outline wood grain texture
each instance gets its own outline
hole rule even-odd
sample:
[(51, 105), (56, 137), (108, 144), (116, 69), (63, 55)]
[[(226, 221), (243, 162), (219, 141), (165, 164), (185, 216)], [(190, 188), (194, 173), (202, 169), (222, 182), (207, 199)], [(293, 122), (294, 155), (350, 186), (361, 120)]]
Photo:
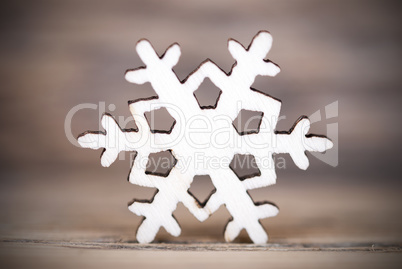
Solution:
[(399, 268), (402, 261), (402, 256), (400, 252), (390, 252), (386, 253), (378, 251), (335, 251), (328, 252), (316, 251), (249, 251), (241, 249), (234, 251), (203, 251), (203, 248), (193, 249), (195, 251), (171, 251), (165, 248), (161, 249), (153, 248), (142, 251), (135, 251), (126, 248), (106, 249), (60, 247), (52, 245), (38, 244), (34, 245), (13, 243), (6, 245), (0, 243), (0, 260), (6, 268), (80, 268), (95, 268), (99, 269), (108, 268), (178, 268), (243, 268), (247, 267), (258, 268), (337, 268)]
[(129, 250), (178, 251), (286, 251), (284, 252), (300, 251), (317, 252), (315, 251), (336, 252), (349, 252), (353, 251), (360, 252), (395, 253), (402, 253), (402, 244), (386, 244), (382, 243), (378, 244), (362, 243), (332, 243), (322, 244), (318, 243), (280, 244), (267, 244), (259, 245), (247, 243), (240, 244), (226, 243), (203, 243), (187, 241), (189, 242), (157, 242), (149, 244), (139, 244), (134, 241), (120, 239), (114, 242), (113, 241), (95, 242), (65, 241), (39, 240), (34, 240), (2, 239), (0, 244), (5, 245), (16, 245), (18, 244), (30, 246), (41, 246), (60, 247), (86, 249), (98, 249), (111, 250), (122, 249)]

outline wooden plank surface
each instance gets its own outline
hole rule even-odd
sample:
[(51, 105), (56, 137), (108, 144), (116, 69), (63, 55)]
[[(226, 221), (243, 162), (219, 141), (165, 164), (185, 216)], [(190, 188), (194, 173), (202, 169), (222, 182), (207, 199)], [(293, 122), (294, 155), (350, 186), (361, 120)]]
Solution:
[(367, 252), (355, 251), (333, 251), (329, 252), (313, 251), (246, 251), (242, 250), (234, 251), (189, 251), (159, 251), (155, 250), (135, 251), (128, 249), (110, 249), (106, 250), (63, 247), (58, 247), (46, 245), (14, 244), (0, 245), (1, 260), (4, 268), (117, 268), (220, 268), (224, 267), (233, 268), (243, 268), (247, 267), (258, 268), (333, 268), (400, 268), (402, 257), (400, 252), (390, 252), (386, 253), (374, 251)]
[[(95, 268), (107, 268), (112, 265), (120, 267), (141, 266), (148, 267), (166, 264), (173, 268), (185, 268), (189, 266), (230, 266), (236, 268), (247, 266), (265, 268), (269, 265), (280, 267), (295, 267), (302, 263), (305, 268), (353, 268), (357, 267), (376, 268), (397, 268), (402, 261), (401, 227), (399, 189), (391, 190), (380, 185), (365, 187), (348, 183), (347, 188), (334, 178), (323, 183), (307, 184), (303, 180), (290, 182), (285, 179), (276, 186), (259, 190), (251, 193), (255, 201), (267, 199), (276, 201), (282, 211), (277, 217), (261, 221), (271, 237), (267, 245), (252, 245), (244, 231), (236, 242), (229, 244), (224, 243), (222, 231), (229, 215), (224, 207), (204, 223), (199, 223), (181, 204), (174, 213), (182, 227), (182, 235), (178, 238), (171, 237), (162, 228), (155, 243), (142, 245), (135, 241), (135, 230), (141, 219), (127, 210), (126, 203), (133, 195), (148, 199), (154, 191), (134, 186), (123, 180), (110, 180), (107, 169), (103, 176), (93, 177), (98, 171), (73, 171), (70, 175), (59, 174), (56, 181), (49, 176), (28, 182), (27, 177), (14, 180), (15, 184), (2, 187), (1, 203), (9, 205), (8, 210), (4, 211), (1, 229), (0, 254), (2, 263), (15, 268), (22, 268), (32, 264), (39, 268), (57, 267), (64, 268), (82, 267)], [(201, 185), (195, 193), (208, 191)]]
[(278, 243), (257, 245), (250, 243), (212, 243), (210, 242), (202, 243), (191, 241), (184, 241), (180, 242), (176, 241), (170, 242), (168, 241), (156, 242), (148, 244), (140, 244), (134, 241), (125, 242), (122, 240), (97, 242), (101, 240), (99, 240), (93, 242), (75, 241), (30, 240), (18, 239), (4, 239), (0, 241), (3, 246), (16, 246), (21, 245), (33, 247), (38, 247), (42, 246), (53, 247), (76, 248), (81, 249), (112, 250), (135, 250), (139, 251), (143, 250), (154, 251), (240, 251), (269, 251), (280, 252), (284, 251), (289, 252), (364, 252), (391, 253), (397, 253), (402, 252), (402, 244), (396, 243), (391, 244), (383, 243), (378, 244), (360, 243), (332, 243), (322, 244), (316, 243), (282, 244)]

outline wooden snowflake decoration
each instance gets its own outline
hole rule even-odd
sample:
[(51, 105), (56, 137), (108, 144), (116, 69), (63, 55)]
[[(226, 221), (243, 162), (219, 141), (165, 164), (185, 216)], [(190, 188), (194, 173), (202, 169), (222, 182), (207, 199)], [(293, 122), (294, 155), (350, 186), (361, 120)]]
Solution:
[[(94, 149), (104, 148), (101, 158), (101, 164), (106, 167), (110, 166), (117, 158), (120, 151), (136, 151), (136, 155), (129, 176), (129, 181), (134, 184), (159, 189), (151, 202), (135, 201), (129, 206), (129, 210), (144, 218), (137, 232), (137, 239), (141, 244), (153, 241), (160, 228), (164, 227), (172, 236), (180, 236), (181, 229), (173, 215), (178, 203), (182, 202), (199, 221), (204, 221), (222, 205), (226, 206), (232, 217), (225, 229), (224, 236), (226, 241), (233, 241), (244, 228), (254, 243), (258, 244), (267, 243), (268, 237), (260, 223), (260, 219), (278, 215), (278, 208), (272, 203), (254, 203), (247, 191), (252, 189), (264, 187), (277, 183), (273, 154), (278, 153), (289, 153), (296, 165), (301, 169), (307, 169), (309, 163), (305, 151), (323, 152), (334, 146), (330, 140), (322, 136), (307, 135), (311, 123), (307, 117), (300, 117), (289, 132), (275, 132), (282, 102), (251, 87), (256, 76), (274, 76), (280, 72), (280, 67), (265, 58), (272, 45), (272, 38), (269, 32), (261, 31), (255, 36), (247, 49), (233, 39), (228, 40), (228, 50), (236, 61), (230, 73), (226, 73), (210, 60), (205, 61), (183, 81), (179, 80), (172, 68), (178, 63), (181, 52), (178, 44), (172, 44), (160, 58), (148, 40), (141, 40), (136, 44), (136, 49), (145, 66), (127, 71), (125, 77), (128, 82), (138, 84), (150, 82), (157, 95), (149, 98), (129, 101), (129, 108), (139, 130), (122, 130), (110, 114), (105, 114), (101, 121), (105, 132), (86, 132), (78, 137), (78, 142), (82, 147)], [(216, 189), (202, 206), (188, 190), (195, 175), (209, 175)], [(197, 89), (209, 79), (219, 90), (216, 103), (208, 106), (201, 105), (197, 97)], [(160, 128), (154, 126), (150, 119), (159, 113), (165, 113), (169, 115)], [(205, 159), (228, 160), (217, 166), (199, 165), (199, 154)], [(259, 157), (269, 161), (263, 165), (258, 162)], [(245, 164), (249, 167), (248, 172), (238, 168)], [(194, 130), (191, 126), (200, 126), (204, 124), (207, 127)], [(157, 171), (158, 164), (168, 164), (163, 167)], [(143, 167), (145, 157), (147, 165)]]

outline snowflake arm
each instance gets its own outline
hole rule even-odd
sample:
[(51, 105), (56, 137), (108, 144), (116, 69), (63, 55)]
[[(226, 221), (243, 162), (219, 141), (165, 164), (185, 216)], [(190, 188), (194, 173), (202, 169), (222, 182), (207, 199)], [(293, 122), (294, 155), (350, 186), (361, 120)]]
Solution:
[(101, 163), (103, 167), (108, 167), (117, 159), (119, 152), (124, 151), (135, 151), (134, 147), (133, 147), (129, 141), (134, 141), (136, 136), (138, 136), (137, 132), (132, 129), (121, 129), (118, 124), (112, 116), (108, 114), (103, 114), (101, 122), (102, 126), (105, 130), (105, 132), (86, 132), (78, 137), (78, 142), (82, 147), (87, 148), (96, 149), (103, 148), (105, 149), (101, 157)]
[[(231, 54), (237, 63), (233, 69), (234, 76), (238, 78), (242, 78), (243, 81), (248, 83), (250, 87), (254, 80), (257, 75), (268, 76), (276, 76), (280, 71), (279, 66), (268, 60), (263, 59), (269, 51), (272, 45), (272, 37), (269, 32), (265, 31), (260, 31), (253, 39), (249, 47), (246, 49), (239, 43), (235, 39), (230, 39), (228, 43), (228, 47)], [(239, 69), (239, 73), (234, 73), (235, 69)]]
[(332, 141), (325, 137), (321, 136), (307, 135), (310, 128), (310, 122), (308, 118), (303, 116), (299, 118), (289, 132), (281, 132), (276, 135), (277, 140), (277, 144), (274, 149), (276, 153), (289, 153), (292, 158), (294, 162), (299, 168), (304, 170), (308, 168), (309, 164), (309, 161), (304, 151), (310, 151), (323, 152), (333, 147)]
[(129, 70), (126, 71), (125, 78), (128, 82), (138, 84), (143, 84), (149, 81), (149, 78), (148, 73), (145, 67), (140, 67), (140, 68)]
[(128, 207), (130, 211), (139, 216), (144, 216), (144, 219), (137, 231), (137, 240), (141, 243), (148, 243), (154, 240), (155, 236), (161, 227), (165, 227), (166, 231), (176, 237), (180, 235), (181, 231), (180, 227), (176, 220), (171, 213), (175, 210), (178, 201), (173, 197), (169, 197), (167, 200), (167, 196), (163, 192), (159, 191), (154, 197), (150, 203), (145, 202), (135, 201)]
[(160, 58), (148, 40), (143, 39), (137, 43), (136, 48), (138, 54), (143, 62), (145, 63), (146, 67), (142, 67), (134, 69), (127, 70), (125, 76), (126, 80), (131, 83), (140, 84), (147, 82), (155, 83), (160, 81), (160, 76), (168, 74), (176, 76), (175, 75), (172, 69), (178, 62), (181, 54), (180, 48), (178, 44), (172, 44)]
[(225, 204), (232, 217), (225, 229), (225, 240), (229, 242), (235, 239), (243, 228), (245, 229), (254, 243), (259, 244), (266, 243), (268, 237), (258, 219), (275, 216), (279, 211), (275, 205), (269, 203), (259, 204), (255, 204), (235, 174), (231, 171), (222, 169), (221, 171), (213, 171), (211, 174), (211, 178), (218, 191), (212, 195), (204, 208), (211, 214), (217, 210), (221, 204)]
[[(137, 240), (141, 243), (148, 243), (152, 241), (161, 227), (165, 228), (167, 232), (174, 236), (180, 235), (181, 230), (173, 215), (174, 210), (176, 209), (177, 203), (182, 202), (198, 220), (203, 221), (208, 218), (209, 215), (187, 191), (189, 186), (188, 179), (182, 178), (180, 173), (176, 169), (170, 177), (161, 179), (157, 177), (147, 175), (151, 179), (151, 184), (155, 186), (158, 190), (152, 201), (135, 201), (129, 206), (129, 210), (137, 215), (146, 217), (138, 230), (137, 235)], [(135, 180), (138, 175), (132, 176)]]
[(179, 60), (181, 55), (181, 51), (180, 46), (176, 43), (174, 43), (167, 49), (165, 53), (161, 58), (163, 62), (167, 66), (171, 68), (172, 68), (177, 64)]

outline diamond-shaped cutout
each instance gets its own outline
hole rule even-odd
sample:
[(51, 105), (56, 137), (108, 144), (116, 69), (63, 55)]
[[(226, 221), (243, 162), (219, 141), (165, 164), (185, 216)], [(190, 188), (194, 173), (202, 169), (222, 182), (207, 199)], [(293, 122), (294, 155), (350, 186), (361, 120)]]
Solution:
[(259, 131), (262, 120), (264, 113), (259, 111), (254, 111), (242, 109), (234, 120), (233, 123), (234, 128), (235, 128), (239, 135), (244, 135), (258, 133)]
[(194, 178), (188, 191), (201, 205), (204, 205), (213, 192), (216, 190), (214, 185), (213, 184), (209, 175), (196, 175)]
[(148, 174), (164, 177), (167, 177), (172, 169), (175, 165), (177, 163), (177, 159), (175, 158), (171, 152), (171, 150), (166, 150), (168, 151), (163, 151), (155, 153), (150, 153), (148, 159), (148, 161), (146, 167), (145, 173)]
[(211, 82), (207, 77), (196, 91), (194, 91), (194, 95), (201, 109), (214, 109), (217, 107), (218, 101), (222, 92), (222, 91)]
[(165, 107), (158, 109), (143, 113), (150, 127), (150, 131), (153, 133), (161, 133), (170, 134), (176, 122), (176, 121), (170, 114), (167, 110)]
[(250, 154), (235, 154), (229, 166), (231, 169), (237, 176), (240, 180), (244, 180), (248, 178), (250, 178), (261, 175), (261, 173), (259, 169), (254, 156)]

